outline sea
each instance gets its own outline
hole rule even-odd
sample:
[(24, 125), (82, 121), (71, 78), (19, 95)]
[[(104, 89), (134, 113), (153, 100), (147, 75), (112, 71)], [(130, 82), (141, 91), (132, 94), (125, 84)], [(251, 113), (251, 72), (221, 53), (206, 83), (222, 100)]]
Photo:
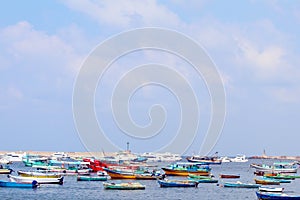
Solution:
[[(248, 183), (254, 183), (254, 169), (250, 168), (250, 163), (273, 164), (276, 160), (270, 160), (250, 159), (249, 162), (243, 163), (223, 163), (220, 165), (211, 165), (212, 169), (212, 174), (220, 181), (216, 184), (206, 183), (200, 183), (197, 188), (160, 188), (156, 180), (139, 180), (139, 182), (146, 186), (146, 190), (130, 190), (126, 191), (118, 190), (105, 190), (103, 187), (102, 182), (94, 181), (88, 182), (76, 180), (76, 176), (64, 176), (64, 185), (42, 185), (36, 189), (4, 188), (0, 188), (0, 199), (31, 199), (29, 200), (40, 199), (44, 200), (53, 199), (62, 199), (66, 200), (71, 199), (82, 199), (86, 200), (91, 199), (112, 199), (110, 200), (127, 199), (155, 200), (162, 199), (186, 199), (209, 200), (214, 200), (218, 199), (223, 200), (241, 200), (248, 199), (253, 200), (257, 199), (256, 194), (257, 189), (239, 188), (226, 188), (221, 186), (225, 182), (234, 182), (238, 181)], [(281, 184), (280, 187), (284, 187), (286, 192), (300, 194), (300, 178), (288, 183)], [(23, 163), (14, 163), (9, 166), (14, 170), (13, 174), (16, 174), (18, 170), (31, 170), (27, 167), (24, 167)], [(219, 173), (228, 174), (239, 174), (241, 179), (219, 179)], [(118, 183), (125, 182), (130, 182), (133, 180), (107, 180), (110, 182), (114, 182)], [(156, 163), (158, 168), (168, 165), (168, 163)], [(0, 175), (0, 180), (8, 180), (7, 175)], [(168, 176), (169, 179), (178, 179), (183, 177), (172, 177)]]

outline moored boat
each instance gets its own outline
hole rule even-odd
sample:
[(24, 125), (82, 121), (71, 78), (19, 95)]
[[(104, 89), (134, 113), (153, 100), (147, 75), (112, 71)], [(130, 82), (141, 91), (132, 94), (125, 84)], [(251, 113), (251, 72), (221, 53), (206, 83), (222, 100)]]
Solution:
[(280, 187), (271, 187), (261, 186), (260, 188), (259, 186), (259, 191), (264, 192), (283, 192), (284, 188)]
[(196, 187), (198, 186), (198, 182), (197, 181), (181, 180), (158, 180), (158, 182), (161, 188), (162, 187)]
[(219, 180), (210, 178), (204, 179), (194, 179), (189, 177), (189, 180), (191, 180), (195, 181), (199, 183), (218, 183), (218, 181)]
[(24, 177), (29, 177), (44, 178), (57, 178), (61, 177), (61, 175), (53, 173), (49, 173), (35, 172), (20, 171), (22, 170), (18, 171), (18, 175)]
[(6, 187), (21, 188), (33, 188), (33, 189), (38, 187), (39, 186), (38, 182), (34, 180), (34, 181), (31, 182), (33, 183), (21, 183), (6, 181), (0, 181), (0, 187)]
[(211, 176), (201, 176), (193, 174), (191, 174), (187, 175), (191, 178), (196, 179), (206, 179), (214, 177), (215, 176), (209, 175)]
[(31, 182), (35, 180), (40, 184), (58, 184), (62, 185), (63, 183), (64, 176), (63, 178), (62, 176), (58, 178), (42, 178), (32, 177), (28, 177), (16, 176), (8, 175), (8, 176), (12, 182), (25, 183), (33, 183)]
[(280, 163), (274, 163), (272, 166), (263, 164), (253, 164), (255, 163), (250, 164), (250, 167), (255, 168), (257, 172), (258, 171), (264, 172), (279, 173), (297, 173), (298, 166), (294, 163), (282, 162), (278, 162)]
[(226, 178), (231, 179), (240, 178), (240, 175), (230, 174), (220, 174), (219, 177), (225, 179)]
[(258, 198), (258, 199), (263, 200), (300, 200), (300, 193), (299, 195), (293, 194), (279, 193), (275, 193), (263, 192), (257, 191), (256, 194)]
[(104, 170), (106, 171), (111, 178), (112, 179), (136, 179), (136, 177), (134, 173), (132, 172), (128, 172), (116, 170), (113, 170), (105, 168)]
[(107, 177), (105, 176), (77, 176), (77, 181), (107, 181)]
[(198, 175), (203, 176), (209, 176), (211, 168), (210, 168), (207, 166), (202, 166), (201, 163), (176, 163), (162, 168), (166, 175), (181, 176), (187, 176), (190, 174)]
[(103, 185), (104, 189), (117, 190), (144, 190), (146, 186), (141, 184), (137, 182), (121, 183), (108, 183), (104, 182)]
[(272, 180), (260, 179), (254, 179), (256, 183), (256, 184), (267, 185), (280, 185), (280, 182), (276, 180)]
[(1, 169), (0, 170), (0, 174), (12, 174), (10, 173), (14, 170), (7, 168), (3, 168)]
[(226, 182), (222, 185), (225, 187), (229, 187), (240, 188), (258, 188), (262, 185), (258, 184), (246, 183), (243, 183), (239, 181), (235, 182)]
[(193, 156), (185, 158), (190, 162), (195, 162), (205, 164), (220, 164), (222, 163), (222, 159), (221, 159), (217, 157), (200, 156), (199, 156)]

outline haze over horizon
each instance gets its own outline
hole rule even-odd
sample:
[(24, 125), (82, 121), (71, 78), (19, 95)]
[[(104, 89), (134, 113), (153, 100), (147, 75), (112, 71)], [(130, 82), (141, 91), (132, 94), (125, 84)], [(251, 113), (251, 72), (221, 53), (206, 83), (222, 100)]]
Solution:
[[(0, 122), (1, 141), (0, 150), (11, 151), (62, 151), (66, 152), (87, 151), (78, 134), (73, 118), (72, 98), (75, 81), (83, 63), (88, 56), (100, 43), (122, 32), (138, 28), (157, 27), (177, 31), (190, 37), (202, 46), (215, 64), (222, 78), (226, 94), (226, 117), (221, 136), (210, 154), (217, 152), (221, 155), (261, 155), (265, 149), (267, 155), (300, 155), (300, 148), (298, 144), (300, 125), (300, 61), (300, 30), (300, 3), (296, 1), (221, 1), (193, 0), (187, 2), (178, 0), (115, 1), (71, 0), (19, 1), (3, 1), (0, 10)], [(95, 96), (95, 112), (103, 130), (113, 143), (124, 149), (128, 140), (132, 152), (145, 152), (153, 150), (176, 137), (175, 133), (180, 123), (180, 108), (172, 93), (159, 85), (148, 85), (139, 89), (130, 99), (129, 110), (132, 120), (141, 127), (147, 126), (152, 121), (149, 117), (149, 108), (158, 103), (164, 105), (167, 119), (162, 132), (153, 136), (150, 140), (135, 139), (123, 133), (116, 125), (110, 109), (112, 92), (120, 78), (134, 67), (149, 63), (157, 63), (172, 67), (189, 81), (195, 92), (200, 111), (199, 130), (186, 154), (198, 153), (209, 124), (211, 115), (210, 94), (205, 83), (185, 61), (169, 53), (148, 50), (134, 52), (118, 59), (105, 73), (98, 86)]]

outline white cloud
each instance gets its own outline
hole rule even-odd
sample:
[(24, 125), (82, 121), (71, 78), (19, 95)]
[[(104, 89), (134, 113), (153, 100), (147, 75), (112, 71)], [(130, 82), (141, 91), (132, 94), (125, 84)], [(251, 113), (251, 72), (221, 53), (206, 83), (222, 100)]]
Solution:
[(117, 2), (108, 0), (100, 1), (95, 1), (89, 0), (85, 1), (75, 0), (65, 0), (64, 3), (72, 9), (83, 13), (89, 16), (101, 24), (105, 24), (110, 26), (114, 26), (122, 28), (126, 28), (136, 26), (158, 26), (163, 25), (168, 26), (174, 26), (178, 25), (179, 21), (177, 15), (172, 12), (166, 7), (163, 5), (158, 3), (154, 0), (148, 0), (142, 1), (138, 0), (128, 1), (123, 0)]

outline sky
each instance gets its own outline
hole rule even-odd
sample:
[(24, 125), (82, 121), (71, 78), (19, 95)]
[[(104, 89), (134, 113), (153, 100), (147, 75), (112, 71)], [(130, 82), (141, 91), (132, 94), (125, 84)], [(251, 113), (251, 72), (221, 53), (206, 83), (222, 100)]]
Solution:
[[(147, 27), (156, 27), (176, 31), (191, 38), (203, 47), (216, 66), (223, 80), (226, 96), (226, 117), (221, 136), (210, 153), (218, 152), (222, 155), (234, 155), (238, 154), (259, 155), (265, 150), (268, 155), (299, 155), (300, 105), (300, 39), (300, 5), (298, 1), (255, 0), (235, 1), (193, 0), (189, 1), (175, 0), (116, 1), (76, 0), (15, 1), (1, 1), (0, 12), (0, 127), (1, 139), (0, 150), (15, 151), (23, 150), (50, 151), (85, 151), (89, 148), (82, 141), (75, 124), (73, 116), (73, 92), (77, 77), (84, 62), (95, 48), (108, 39), (125, 31)], [(148, 113), (150, 107), (158, 103), (163, 105), (167, 114), (163, 131), (150, 139), (136, 139), (122, 133), (115, 122), (110, 107), (111, 97), (117, 81), (135, 66), (151, 63), (158, 63), (173, 67), (189, 81), (195, 91), (199, 106), (200, 114), (199, 129), (195, 138), (188, 138), (192, 142), (185, 154), (198, 153), (211, 117), (210, 97), (203, 79), (197, 75), (190, 66), (179, 58), (169, 53), (149, 50), (144, 50), (126, 55), (112, 64), (99, 84), (95, 93), (95, 112), (103, 130), (111, 141), (122, 149), (126, 149), (126, 143), (130, 141), (130, 148), (135, 152), (154, 151), (175, 137), (181, 118), (178, 103), (172, 92), (158, 85), (146, 85), (131, 96), (128, 107), (132, 120), (141, 127), (151, 123)]]

